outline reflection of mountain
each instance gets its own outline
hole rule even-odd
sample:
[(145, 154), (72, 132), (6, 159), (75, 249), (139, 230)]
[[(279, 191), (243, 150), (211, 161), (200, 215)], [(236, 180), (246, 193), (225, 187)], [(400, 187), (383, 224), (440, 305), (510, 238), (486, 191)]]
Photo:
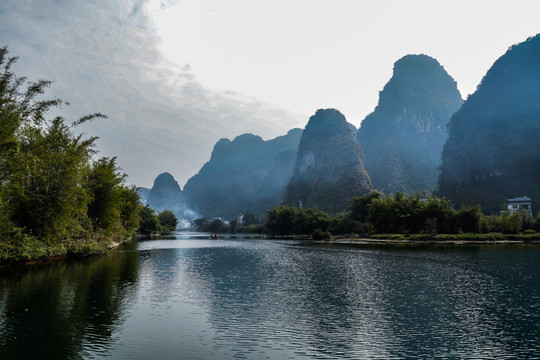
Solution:
[(280, 203), (282, 199), (285, 186), (291, 175), (302, 131), (294, 128), (285, 135), (264, 142), (258, 135), (246, 134), (236, 137), (233, 141), (222, 139), (216, 143), (210, 159), (200, 170), (196, 175), (189, 179), (184, 188), (184, 194), (189, 201), (197, 206), (199, 211), (206, 217), (221, 216), (231, 218), (241, 214), (250, 213), (262, 216), (266, 210)]
[(307, 207), (317, 207), (323, 211), (338, 212), (347, 209), (353, 196), (363, 196), (373, 189), (369, 178), (363, 166), (362, 151), (354, 139), (353, 129), (340, 112), (333, 109), (320, 109), (309, 120), (302, 135), (296, 158), (293, 176), (288, 183), (284, 198), (284, 202), (291, 205)]
[(41, 266), (36, 265), (26, 268), (13, 269), (15, 273), (3, 272), (0, 278), (0, 358), (4, 360), (11, 359), (74, 359), (83, 358), (88, 348), (94, 349), (97, 343), (104, 352), (114, 344), (113, 333), (123, 323), (126, 309), (136, 298), (138, 283), (138, 253), (132, 253), (113, 253), (103, 257), (76, 262), (62, 261)]
[(470, 205), (481, 204), (486, 212), (498, 212), (508, 197), (525, 196), (532, 198), (534, 204), (540, 202), (540, 34), (518, 45), (513, 46), (493, 64), (476, 90), (452, 118), (449, 129), (449, 137), (443, 150), (441, 175), (439, 181), (439, 193), (457, 204)]
[(357, 134), (357, 138), (365, 154), (364, 163), (375, 188), (388, 193), (399, 191), (410, 193), (423, 192), (431, 193), (436, 188), (441, 151), (447, 136), (446, 127), (451, 117), (459, 108), (463, 101), (458, 91), (456, 83), (436, 60), (426, 55), (408, 55), (395, 62), (393, 76), (380, 93), (379, 103), (373, 112), (364, 119)]

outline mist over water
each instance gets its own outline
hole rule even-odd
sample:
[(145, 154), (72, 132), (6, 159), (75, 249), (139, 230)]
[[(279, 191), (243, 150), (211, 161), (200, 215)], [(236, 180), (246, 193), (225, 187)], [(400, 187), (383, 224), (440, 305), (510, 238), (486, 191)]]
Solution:
[(540, 247), (528, 247), (398, 248), (358, 248), (343, 246), (316, 246), (294, 241), (268, 241), (238, 237), (213, 241), (200, 234), (181, 234), (174, 240), (150, 240), (131, 243), (106, 256), (77, 262), (66, 262), (0, 272), (0, 355), (2, 359), (71, 357), (78, 358), (146, 359), (151, 358), (224, 359), (301, 358), (321, 359), (372, 358), (529, 358), (540, 352), (540, 331), (537, 326), (540, 316), (540, 281), (536, 275), (540, 269)]

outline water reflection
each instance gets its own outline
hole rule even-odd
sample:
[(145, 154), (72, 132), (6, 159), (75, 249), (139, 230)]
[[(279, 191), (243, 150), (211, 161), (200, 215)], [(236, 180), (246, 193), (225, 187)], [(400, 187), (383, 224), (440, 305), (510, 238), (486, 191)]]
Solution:
[(39, 265), (2, 270), (0, 278), (0, 359), (67, 359), (82, 358), (92, 353), (107, 353), (112, 344), (111, 337), (115, 330), (123, 321), (124, 310), (135, 298), (138, 279), (138, 257), (118, 253), (103, 257), (74, 262), (61, 261), (46, 265)]
[(188, 237), (184, 239), (141, 241), (108, 256), (83, 262), (61, 263), (4, 273), (0, 285), (0, 358), (42, 358), (45, 353), (49, 358), (182, 359), (267, 359), (306, 358), (323, 359), (364, 358), (531, 358), (540, 351), (540, 294), (540, 248), (483, 247), (414, 249), (356, 248), (345, 246), (315, 246), (293, 241), (269, 241), (242, 239), (207, 240)]

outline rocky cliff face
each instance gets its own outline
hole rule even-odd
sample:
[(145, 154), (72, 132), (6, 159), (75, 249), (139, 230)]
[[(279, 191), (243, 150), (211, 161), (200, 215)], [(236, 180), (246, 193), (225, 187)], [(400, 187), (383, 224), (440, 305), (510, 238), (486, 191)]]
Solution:
[(380, 93), (379, 103), (373, 112), (364, 119), (357, 134), (357, 140), (363, 149), (365, 166), (375, 188), (386, 193), (400, 191), (408, 193), (425, 192), (430, 193), (436, 188), (442, 148), (447, 137), (447, 125), (451, 117), (459, 108), (463, 102), (455, 82), (435, 59), (425, 55), (408, 55), (395, 62), (393, 76)]
[(445, 196), (458, 205), (468, 205), (481, 204), (485, 213), (498, 212), (508, 198), (525, 195), (533, 199), (533, 209), (540, 199), (540, 34), (511, 47), (502, 57), (498, 59), (487, 73), (474, 94), (470, 96), (460, 109), (452, 118), (449, 128), (449, 136), (442, 153), (442, 163), (438, 194)]
[(324, 211), (335, 212), (346, 210), (350, 204), (353, 196), (361, 196), (367, 194), (373, 189), (371, 181), (364, 168), (362, 158), (362, 151), (359, 145), (355, 142), (352, 128), (343, 115), (339, 111), (332, 109), (319, 110), (310, 119), (303, 132), (295, 162), (294, 173), (287, 186), (284, 199), (285, 204), (306, 207), (315, 206)]
[(202, 215), (209, 218), (216, 216), (228, 218), (234, 218), (240, 214), (253, 213), (259, 217), (263, 216), (266, 210), (282, 202), (283, 194), (286, 184), (291, 177), (302, 130), (293, 128), (287, 135), (266, 141), (257, 136), (250, 134), (240, 135), (232, 141), (226, 139), (222, 139), (216, 143), (209, 161), (202, 167), (200, 171), (187, 182), (184, 189), (184, 193), (190, 202), (196, 205)]

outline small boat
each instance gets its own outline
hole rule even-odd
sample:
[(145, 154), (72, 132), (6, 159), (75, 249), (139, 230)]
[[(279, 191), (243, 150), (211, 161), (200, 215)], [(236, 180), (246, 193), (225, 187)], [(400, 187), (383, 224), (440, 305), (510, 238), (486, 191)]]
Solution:
[(216, 234), (211, 234), (210, 236), (210, 240), (211, 239), (217, 240), (218, 239), (218, 235)]

